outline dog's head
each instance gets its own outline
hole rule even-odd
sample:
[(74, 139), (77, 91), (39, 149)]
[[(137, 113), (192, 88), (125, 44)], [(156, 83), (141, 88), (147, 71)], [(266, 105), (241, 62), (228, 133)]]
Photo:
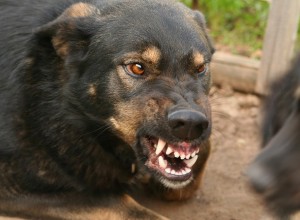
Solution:
[(105, 5), (93, 5), (82, 3), (78, 3), (69, 7), (58, 19), (39, 29), (37, 35), (41, 38), (45, 39), (50, 37), (52, 46), (62, 63), (64, 69), (68, 72), (67, 76), (61, 77), (62, 83), (67, 87), (66, 91), (72, 94), (74, 106), (91, 119), (105, 125), (116, 135), (130, 145), (137, 155), (137, 160), (152, 174), (167, 187), (178, 188), (186, 185), (192, 180), (195, 171), (194, 164), (203, 164), (198, 160), (206, 160), (208, 152), (206, 145), (211, 132), (211, 115), (208, 97), (211, 81), (209, 64), (214, 50), (207, 35), (204, 18), (199, 12), (195, 12), (176, 2), (160, 1), (129, 0), (117, 2), (113, 1)]

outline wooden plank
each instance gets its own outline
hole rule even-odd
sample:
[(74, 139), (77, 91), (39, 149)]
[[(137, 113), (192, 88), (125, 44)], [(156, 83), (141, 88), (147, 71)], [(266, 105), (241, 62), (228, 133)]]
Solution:
[(199, 9), (199, 1), (197, 0), (193, 0), (192, 3), (192, 8), (195, 10)]
[(255, 91), (255, 86), (257, 77), (257, 73), (260, 66), (260, 61), (255, 60), (245, 57), (230, 54), (221, 52), (216, 52), (213, 57), (211, 65), (211, 69), (213, 81), (214, 84), (221, 85), (226, 84), (237, 90), (254, 93)]
[(259, 72), (258, 79), (256, 83), (256, 92), (263, 94), (267, 94), (268, 92), (270, 83), (280, 77), (288, 68), (293, 55), (294, 45), (296, 38), (299, 19), (300, 13), (300, 0), (272, 0), (269, 15), (268, 22), (264, 39), (263, 51), (263, 55), (261, 65)]

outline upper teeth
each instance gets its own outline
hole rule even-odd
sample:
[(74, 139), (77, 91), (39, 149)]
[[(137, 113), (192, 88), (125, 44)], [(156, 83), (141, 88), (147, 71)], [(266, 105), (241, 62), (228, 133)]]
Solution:
[(159, 155), (162, 151), (164, 148), (166, 144), (166, 142), (162, 141), (164, 140), (159, 139), (156, 149), (156, 154)]
[[(168, 145), (166, 142), (161, 139), (159, 139), (157, 144), (154, 145), (156, 155), (158, 155), (158, 163), (159, 167), (165, 171), (166, 173), (179, 176), (181, 175), (185, 175), (191, 172), (193, 166), (196, 162), (198, 158), (198, 155), (195, 155), (199, 152), (199, 148), (196, 149), (192, 152), (190, 152), (186, 153), (181, 150), (180, 151), (176, 149), (172, 145)], [(171, 154), (173, 153), (174, 158), (180, 158), (184, 162), (186, 166), (185, 167), (181, 167), (180, 170), (175, 170), (168, 162), (165, 158), (166, 156)], [(165, 156), (160, 153), (166, 148), (165, 152)]]
[(194, 158), (199, 151), (199, 148), (194, 150), (193, 152), (189, 153), (180, 152), (175, 149), (174, 149), (170, 146), (168, 146), (166, 142), (161, 139), (159, 139), (157, 144), (155, 146), (156, 150), (155, 151), (156, 155), (158, 155), (162, 152), (165, 147), (167, 147), (167, 148), (165, 152), (166, 155), (170, 155), (172, 152), (174, 155), (174, 157), (179, 158), (183, 160), (189, 160), (190, 158)]
[(173, 152), (172, 148), (170, 147), (168, 147), (166, 153), (168, 155)]

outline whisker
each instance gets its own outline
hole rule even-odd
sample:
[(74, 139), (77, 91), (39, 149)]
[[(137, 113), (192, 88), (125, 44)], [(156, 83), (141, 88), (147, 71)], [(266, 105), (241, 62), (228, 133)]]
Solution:
[(97, 137), (111, 127), (108, 125), (104, 125), (94, 130), (83, 134), (79, 137), (78, 138), (76, 141), (78, 141), (85, 136), (95, 133), (101, 130), (103, 130), (95, 137)]
[(212, 131), (212, 135), (216, 136), (219, 135), (223, 137), (225, 137), (225, 136), (224, 132), (219, 129), (220, 128), (214, 127), (213, 127)]
[(225, 119), (231, 121), (232, 119), (232, 118), (228, 113), (220, 111), (217, 111), (213, 110), (212, 113), (212, 117), (215, 118)]
[(96, 139), (97, 138), (101, 135), (106, 131), (111, 128), (113, 128), (109, 125), (105, 125), (107, 126), (105, 128), (104, 125), (102, 129), (104, 129), (96, 135)]

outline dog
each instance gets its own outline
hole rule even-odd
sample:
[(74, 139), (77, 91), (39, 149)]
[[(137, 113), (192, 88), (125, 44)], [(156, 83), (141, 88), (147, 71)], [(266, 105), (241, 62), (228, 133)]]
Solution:
[(300, 138), (299, 134), (300, 128), (300, 53), (295, 60), (294, 65), (288, 73), (273, 83), (270, 91), (270, 95), (266, 100), (263, 107), (264, 113), (262, 128), (262, 145), (266, 146), (250, 166), (247, 172), (250, 179), (251, 184), (256, 191), (263, 196), (267, 204), (273, 213), (280, 217), (285, 218), (300, 209), (300, 173), (299, 169), (300, 163), (300, 152), (299, 148), (300, 144)]
[(208, 95), (211, 84), (209, 64), (215, 50), (207, 32), (204, 16), (199, 12), (190, 10), (180, 3), (170, 0), (73, 0), (32, 1), (2, 0), (0, 4), (0, 72), (0, 215), (34, 219), (165, 219), (165, 217), (138, 204), (128, 193), (140, 186), (161, 198), (168, 200), (184, 200), (190, 198), (199, 187), (210, 149), (211, 113)]

